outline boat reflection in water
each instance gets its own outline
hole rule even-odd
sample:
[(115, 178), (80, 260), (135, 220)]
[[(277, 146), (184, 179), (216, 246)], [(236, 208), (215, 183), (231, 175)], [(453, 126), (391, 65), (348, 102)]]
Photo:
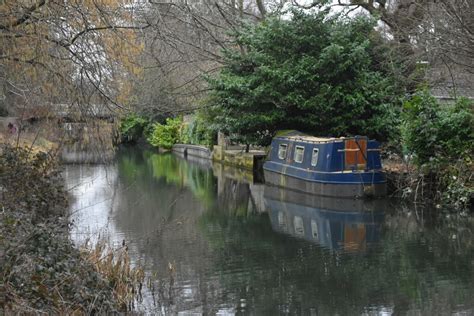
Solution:
[(381, 239), (381, 228), (384, 218), (384, 210), (387, 203), (383, 200), (340, 199), (306, 194), (271, 186), (265, 186), (264, 197), (269, 214), (273, 230), (318, 244), (332, 250), (348, 252), (354, 252), (363, 251)]

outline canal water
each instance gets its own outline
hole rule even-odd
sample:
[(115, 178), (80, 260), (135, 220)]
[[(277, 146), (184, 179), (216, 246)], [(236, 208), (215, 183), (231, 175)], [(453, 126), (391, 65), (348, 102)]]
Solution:
[(474, 224), (469, 220), (460, 220), (453, 217), (433, 218), (428, 211), (390, 201), (356, 201), (314, 197), (256, 183), (248, 173), (203, 160), (184, 159), (170, 154), (158, 154), (147, 150), (126, 149), (119, 152), (115, 161), (106, 166), (67, 165), (63, 173), (72, 197), (70, 210), (73, 223), (72, 238), (79, 246), (87, 240), (105, 239), (116, 246), (127, 243), (133, 263), (145, 269), (147, 278), (142, 297), (135, 302), (135, 308), (143, 313), (169, 315), (390, 315), (474, 315)]

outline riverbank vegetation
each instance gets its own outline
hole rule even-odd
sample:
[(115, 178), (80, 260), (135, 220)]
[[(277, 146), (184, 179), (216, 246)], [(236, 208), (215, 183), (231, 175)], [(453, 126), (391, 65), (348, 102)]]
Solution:
[(394, 69), (396, 56), (384, 45), (380, 35), (374, 31), (375, 21), (366, 18), (342, 19), (337, 16), (330, 16), (325, 12), (310, 14), (294, 11), (291, 22), (271, 17), (264, 23), (245, 27), (236, 34), (236, 40), (245, 50), (226, 50), (224, 56), (225, 64), (218, 76), (210, 79), (211, 95), (209, 105), (214, 113), (213, 119), (218, 129), (230, 135), (236, 135), (241, 142), (255, 144), (268, 145), (277, 130), (286, 129), (299, 130), (313, 135), (336, 136), (358, 134), (385, 140), (395, 136), (402, 97), (406, 91), (403, 83), (397, 80), (398, 73)]
[(223, 132), (234, 142), (249, 145), (267, 145), (279, 129), (295, 129), (312, 135), (337, 137), (351, 135), (365, 135), (383, 142), (387, 151), (384, 156), (394, 158), (391, 164), (396, 166), (390, 175), (393, 195), (419, 202), (425, 201), (452, 206), (456, 211), (468, 208), (474, 194), (472, 160), (474, 144), (474, 116), (472, 99), (456, 96), (452, 102), (441, 103), (433, 95), (427, 75), (429, 71), (421, 59), (411, 59), (401, 54), (396, 43), (389, 41), (376, 27), (377, 20), (363, 15), (351, 18), (324, 10), (314, 13), (292, 10), (290, 19), (283, 19), (279, 16), (270, 16), (260, 23), (247, 23), (235, 29), (232, 38), (237, 45), (223, 49), (222, 64), (217, 74), (205, 76), (210, 90), (203, 102), (203, 107), (190, 123), (184, 123), (181, 115), (151, 125), (148, 141), (154, 146), (169, 149), (176, 143), (210, 145), (215, 144), (217, 132)]
[(442, 105), (425, 90), (416, 94), (404, 103), (401, 127), (401, 145), (408, 160), (412, 159), (416, 168), (403, 189), (405, 194), (417, 199), (429, 198), (437, 202), (449, 205), (455, 209), (462, 210), (467, 208), (474, 193), (473, 181), (474, 133), (474, 115), (471, 101), (462, 98), (450, 105)]
[(211, 123), (202, 113), (198, 112), (190, 118), (188, 122), (184, 121), (182, 116), (165, 118), (164, 122), (153, 122), (150, 119), (134, 114), (125, 117), (121, 122), (119, 131), (121, 136), (122, 143), (135, 143), (139, 141), (145, 141), (152, 146), (167, 150), (171, 149), (173, 145), (178, 143), (185, 144), (201, 145), (211, 147), (214, 145), (217, 137), (217, 130), (209, 126)]
[[(343, 19), (338, 16), (331, 16), (326, 12), (307, 14), (296, 11), (290, 21), (278, 19), (268, 19), (262, 24), (246, 26), (236, 36), (237, 41), (249, 51), (234, 49), (225, 52), (226, 63), (217, 77), (210, 79), (211, 93), (210, 111), (219, 129), (245, 143), (267, 145), (278, 129), (284, 128), (295, 129), (315, 135), (336, 137), (361, 134), (383, 141), (406, 169), (397, 171), (392, 194), (419, 202), (432, 202), (460, 211), (468, 208), (474, 193), (472, 160), (474, 144), (474, 122), (473, 101), (465, 98), (456, 98), (452, 103), (440, 104), (426, 87), (427, 81), (422, 77), (423, 69), (417, 66), (407, 74), (406, 61), (394, 51), (391, 43), (383, 39), (373, 27), (373, 21), (367, 18)], [(418, 76), (418, 81), (408, 80), (408, 76), (412, 79)]]
[(147, 118), (135, 114), (131, 114), (122, 119), (120, 123), (119, 129), (120, 135), (120, 139), (122, 143), (135, 143), (141, 140), (144, 136), (145, 131), (150, 127), (150, 122)]
[(131, 268), (126, 247), (116, 250), (105, 248), (100, 244), (92, 249), (76, 249), (69, 237), (69, 222), (67, 218), (67, 194), (55, 159), (43, 152), (34, 153), (27, 149), (19, 147), (3, 146), (0, 152), (0, 199), (1, 203), (0, 224), (0, 308), (6, 313), (35, 314), (39, 313), (54, 314), (82, 314), (105, 313), (127, 310), (129, 302), (133, 300), (143, 279), (143, 275), (140, 269)]

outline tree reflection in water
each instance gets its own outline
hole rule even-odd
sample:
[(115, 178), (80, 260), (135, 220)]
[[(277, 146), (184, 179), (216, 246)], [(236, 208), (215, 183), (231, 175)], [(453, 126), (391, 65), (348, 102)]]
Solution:
[[(197, 312), (207, 315), (222, 312), (260, 315), (265, 314), (400, 314), (411, 313), (431, 315), (458, 312), (474, 313), (473, 244), (472, 221), (452, 219), (448, 222), (429, 217), (429, 212), (401, 206), (391, 202), (369, 202), (318, 198), (253, 183), (247, 174), (205, 161), (193, 162), (171, 155), (129, 149), (118, 153), (114, 180), (115, 198), (100, 209), (90, 208), (91, 215), (109, 210), (111, 233), (127, 240), (133, 259), (144, 266), (151, 278), (150, 289), (154, 288), (155, 300), (150, 290), (145, 293), (142, 308), (154, 313)], [(84, 167), (71, 167), (65, 175), (69, 184)], [(91, 177), (101, 169), (90, 167), (87, 172)], [(86, 188), (98, 192), (93, 184)]]

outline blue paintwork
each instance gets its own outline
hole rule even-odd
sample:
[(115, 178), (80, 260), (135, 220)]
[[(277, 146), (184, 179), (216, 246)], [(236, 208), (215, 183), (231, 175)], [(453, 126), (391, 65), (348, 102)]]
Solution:
[[(345, 158), (345, 153), (337, 150), (343, 150), (345, 146), (343, 139), (333, 139), (326, 142), (314, 142), (290, 139), (282, 137), (278, 137), (273, 139), (268, 159), (264, 164), (264, 170), (282, 174), (307, 181), (314, 182), (338, 184), (375, 184), (386, 183), (386, 178), (383, 171), (379, 151), (370, 151), (370, 149), (377, 149), (381, 146), (377, 141), (371, 140), (367, 140), (367, 162), (365, 170), (352, 170), (352, 172), (344, 172)], [(303, 146), (305, 149), (302, 163), (295, 162), (293, 159), (296, 146)], [(280, 144), (288, 144), (286, 159), (279, 159), (278, 152)], [(311, 166), (311, 157), (313, 148), (319, 148), (319, 158), (316, 166)]]
[[(345, 232), (345, 227), (363, 227), (365, 234), (363, 242), (366, 245), (378, 242), (381, 235), (381, 226), (383, 222), (384, 216), (383, 210), (378, 210), (374, 212), (362, 212), (356, 209), (344, 211), (336, 211), (325, 208), (317, 208), (313, 206), (293, 203), (265, 198), (265, 202), (268, 207), (272, 226), (274, 230), (313, 242), (333, 250), (341, 250), (344, 246), (344, 242), (347, 242)], [(302, 220), (303, 226), (299, 235), (295, 230), (295, 218), (299, 218)], [(317, 226), (317, 234), (316, 236), (312, 226), (312, 222)], [(281, 223), (280, 216), (284, 219)]]

